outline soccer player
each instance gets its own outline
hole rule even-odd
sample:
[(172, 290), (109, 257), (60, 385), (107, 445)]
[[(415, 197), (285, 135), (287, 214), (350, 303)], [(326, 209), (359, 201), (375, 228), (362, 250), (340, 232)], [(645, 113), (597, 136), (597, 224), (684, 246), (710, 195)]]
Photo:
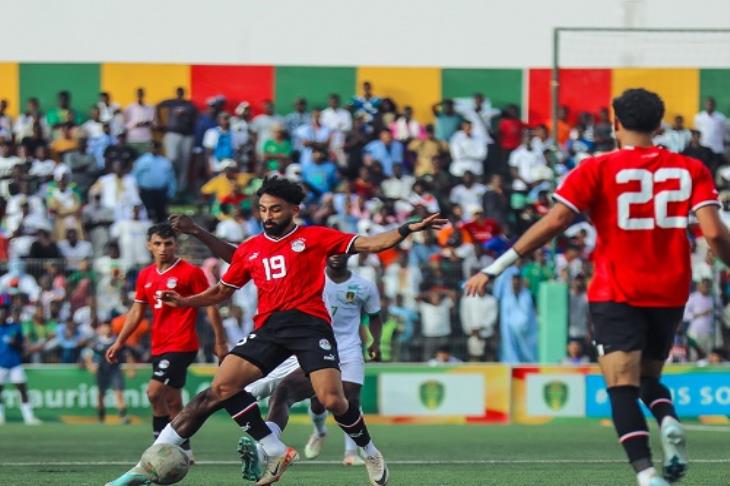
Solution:
[(21, 400), (20, 409), (25, 425), (38, 425), (42, 423), (34, 414), (29, 400), (26, 375), (22, 365), (22, 357), (24, 346), (24, 341), (20, 322), (12, 320), (8, 317), (8, 305), (3, 305), (0, 309), (0, 425), (5, 424), (5, 412), (2, 400), (2, 392), (5, 385), (9, 382), (13, 384), (20, 394)]
[[(687, 299), (691, 282), (690, 251), (687, 230), (690, 213), (694, 213), (709, 245), (726, 264), (730, 263), (730, 234), (719, 218), (719, 203), (709, 170), (699, 161), (652, 146), (652, 134), (659, 126), (664, 114), (664, 104), (657, 94), (641, 89), (629, 89), (613, 100), (615, 133), (621, 149), (585, 160), (570, 173), (554, 195), (557, 203), (546, 216), (529, 228), (510, 250), (467, 282), (464, 290), (468, 295), (483, 294), (486, 284), (521, 257), (541, 247), (568, 226), (576, 214), (585, 212), (595, 224), (598, 236), (594, 257), (594, 275), (588, 291), (591, 320), (601, 368), (607, 385), (615, 429), (641, 486), (662, 486), (681, 478), (687, 467), (685, 431), (678, 421), (670, 392), (659, 380)], [(638, 403), (640, 398), (649, 409), (660, 426), (664, 456), (663, 479), (652, 467), (647, 424)]]
[(120, 363), (120, 353), (117, 354), (117, 362), (113, 363), (106, 362), (106, 353), (115, 341), (110, 322), (101, 322), (97, 327), (95, 336), (84, 353), (84, 359), (88, 370), (95, 374), (98, 391), (97, 396), (97, 411), (99, 422), (103, 423), (106, 417), (105, 396), (108, 389), (113, 390), (119, 415), (120, 421), (125, 424), (129, 424), (130, 420), (127, 414), (126, 405), (123, 393), (125, 385)]
[[(293, 222), (306, 195), (300, 185), (285, 179), (266, 179), (258, 192), (258, 207), (265, 232), (249, 239), (236, 248), (229, 247), (231, 265), (218, 285), (196, 296), (184, 297), (173, 291), (163, 292), (161, 299), (170, 306), (189, 307), (214, 305), (224, 301), (249, 280), (253, 280), (259, 292), (259, 303), (254, 332), (232, 350), (217, 370), (211, 387), (194, 397), (177, 417), (163, 430), (156, 443), (179, 444), (191, 437), (216, 410), (224, 407), (240, 426), (262, 445), (266, 455), (264, 473), (257, 485), (276, 483), (296, 455), (296, 451), (284, 445), (262, 419), (254, 397), (244, 387), (266, 375), (293, 354), (309, 377), (318, 400), (333, 414), (337, 423), (363, 450), (371, 485), (386, 485), (390, 476), (383, 457), (372, 442), (360, 410), (345, 398), (338, 363), (338, 354), (330, 319), (322, 297), (325, 261), (328, 256), (345, 253), (379, 252), (397, 245), (413, 232), (440, 227), (447, 222), (434, 214), (421, 221), (407, 223), (395, 230), (371, 236), (359, 236), (317, 226), (301, 227)], [(148, 480), (143, 467), (137, 466), (113, 482), (112, 486), (140, 484)]]
[[(368, 348), (368, 353), (373, 360), (380, 360), (379, 343), (382, 325), (379, 293), (373, 282), (351, 272), (347, 268), (348, 254), (330, 256), (327, 261), (323, 298), (330, 312), (340, 363), (341, 374), (345, 395), (348, 401), (359, 408), (360, 394), (364, 379), (363, 343), (367, 334), (362, 324), (364, 316), (368, 316), (373, 342)], [(305, 447), (305, 458), (313, 459), (319, 456), (327, 433), (325, 422), (328, 413), (315, 396), (311, 383), (302, 370), (298, 366), (282, 378), (274, 389), (269, 405), (268, 426), (278, 433), (286, 427), (290, 405), (311, 397), (310, 413), (315, 429)], [(239, 450), (243, 463), (242, 471), (245, 479), (258, 480), (263, 456), (258, 446), (247, 437), (243, 437), (239, 443)], [(359, 457), (357, 444), (345, 433), (345, 448), (344, 465), (361, 465), (365, 462)], [(254, 383), (250, 392), (259, 400), (272, 394), (258, 394), (269, 390), (265, 385), (259, 386), (267, 377)]]
[[(147, 394), (153, 410), (153, 433), (155, 440), (163, 429), (182, 409), (182, 398), (181, 389), (185, 386), (187, 369), (196, 357), (199, 347), (199, 340), (196, 332), (197, 308), (175, 308), (164, 305), (162, 298), (163, 292), (173, 290), (183, 296), (195, 295), (208, 289), (208, 282), (202, 270), (176, 255), (177, 247), (176, 235), (169, 223), (160, 223), (149, 228), (147, 246), (153, 256), (154, 262), (140, 271), (137, 278), (135, 298), (119, 336), (106, 352), (106, 360), (115, 363), (121, 349), (143, 319), (146, 305), (151, 307), (153, 316), (151, 333), (153, 373), (147, 389)], [(207, 307), (207, 316), (215, 333), (215, 353), (221, 360), (227, 353), (226, 340), (218, 310), (212, 306)], [(192, 457), (189, 442), (185, 442), (180, 445)]]

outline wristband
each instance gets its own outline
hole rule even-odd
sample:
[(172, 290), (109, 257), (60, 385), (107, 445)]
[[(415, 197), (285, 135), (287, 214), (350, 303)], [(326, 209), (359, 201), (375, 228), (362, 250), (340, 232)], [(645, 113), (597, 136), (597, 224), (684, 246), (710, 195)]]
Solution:
[(398, 230), (399, 235), (404, 238), (408, 237), (412, 232), (409, 227), (409, 223), (405, 223), (399, 227)]
[(521, 257), (512, 247), (488, 266), (481, 270), (481, 272), (491, 277), (495, 277), (501, 274), (505, 270), (516, 262)]

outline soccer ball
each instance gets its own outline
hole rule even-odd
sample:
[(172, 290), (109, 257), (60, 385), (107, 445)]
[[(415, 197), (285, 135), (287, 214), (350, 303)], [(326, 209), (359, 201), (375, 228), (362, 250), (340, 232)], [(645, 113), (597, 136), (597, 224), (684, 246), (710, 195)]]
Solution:
[(143, 454), (141, 460), (141, 464), (151, 481), (157, 484), (173, 484), (182, 480), (188, 472), (190, 465), (190, 460), (181, 447), (171, 444), (155, 444), (148, 448)]

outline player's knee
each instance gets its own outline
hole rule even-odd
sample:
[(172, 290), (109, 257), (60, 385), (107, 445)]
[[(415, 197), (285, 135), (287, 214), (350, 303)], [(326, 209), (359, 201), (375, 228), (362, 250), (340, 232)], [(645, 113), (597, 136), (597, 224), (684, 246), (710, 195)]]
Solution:
[(242, 390), (238, 389), (231, 384), (223, 381), (218, 382), (214, 381), (211, 385), (210, 392), (210, 397), (214, 400), (218, 402), (224, 401)]
[(318, 396), (318, 399), (324, 408), (331, 412), (335, 414), (341, 414), (345, 412), (348, 407), (348, 403), (346, 399), (342, 394), (334, 393), (326, 393), (321, 396)]
[(147, 396), (150, 402), (153, 406), (159, 404), (166, 403), (166, 397), (164, 391), (161, 387), (147, 387)]

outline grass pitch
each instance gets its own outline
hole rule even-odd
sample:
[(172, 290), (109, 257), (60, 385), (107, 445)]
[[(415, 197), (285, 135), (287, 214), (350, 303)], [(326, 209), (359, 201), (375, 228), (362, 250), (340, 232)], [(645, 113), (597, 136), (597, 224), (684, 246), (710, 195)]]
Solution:
[[(532, 486), (598, 486), (635, 485), (635, 480), (612, 429), (588, 420), (536, 426), (430, 425), (403, 425), (371, 426), (372, 435), (390, 463), (393, 486), (499, 485)], [(111, 426), (95, 425), (68, 425), (53, 423), (37, 427), (10, 424), (0, 427), (0, 485), (101, 485), (119, 475), (136, 462), (144, 448), (150, 443), (150, 425)], [(240, 431), (229, 419), (217, 416), (209, 420), (192, 442), (198, 462), (181, 484), (190, 486), (249, 485), (241, 479), (235, 450)], [(730, 483), (730, 428), (690, 426), (690, 453), (694, 460), (682, 485), (722, 486)], [(302, 461), (291, 467), (279, 485), (355, 486), (368, 484), (365, 468), (340, 466), (343, 445), (341, 432), (330, 425), (330, 435), (322, 455), (317, 461)], [(284, 433), (284, 441), (301, 451), (311, 429), (304, 425), (291, 425)], [(656, 456), (660, 459), (659, 444), (655, 441), (652, 446)]]

